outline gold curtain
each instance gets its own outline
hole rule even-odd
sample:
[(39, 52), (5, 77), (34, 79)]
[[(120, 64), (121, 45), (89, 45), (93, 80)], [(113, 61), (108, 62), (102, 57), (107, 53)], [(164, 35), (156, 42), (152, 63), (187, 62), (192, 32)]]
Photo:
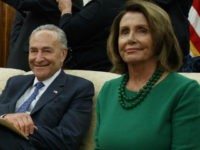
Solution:
[(7, 60), (9, 48), (9, 42), (10, 32), (13, 20), (14, 14), (15, 14), (15, 10), (13, 8), (6, 4), (0, 1), (0, 67), (5, 67)]

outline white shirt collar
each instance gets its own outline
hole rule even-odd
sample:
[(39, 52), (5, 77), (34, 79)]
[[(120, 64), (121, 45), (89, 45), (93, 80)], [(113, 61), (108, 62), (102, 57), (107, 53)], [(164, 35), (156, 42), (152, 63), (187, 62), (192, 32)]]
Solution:
[[(60, 69), (55, 73), (54, 74), (54, 75), (47, 79), (43, 81), (42, 82), (46, 88), (47, 87), (48, 87), (60, 73), (61, 71), (61, 69)], [(40, 82), (39, 81), (36, 76), (34, 80), (33, 87), (36, 83)]]

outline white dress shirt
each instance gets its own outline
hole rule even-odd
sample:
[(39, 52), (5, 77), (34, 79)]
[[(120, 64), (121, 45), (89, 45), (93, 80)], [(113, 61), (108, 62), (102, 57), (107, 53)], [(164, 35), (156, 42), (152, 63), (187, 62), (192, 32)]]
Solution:
[[(59, 70), (51, 77), (41, 82), (45, 85), (39, 90), (39, 91), (38, 95), (36, 97), (32, 102), (29, 108), (26, 112), (29, 113), (32, 111), (38, 101), (42, 95), (46, 90), (49, 86), (55, 79), (59, 74), (61, 71), (61, 69)], [(33, 93), (35, 86), (36, 83), (39, 82), (37, 78), (35, 77), (33, 84), (34, 85), (31, 85), (19, 99), (16, 104), (16, 106), (15, 111), (19, 109), (19, 108), (28, 98)]]

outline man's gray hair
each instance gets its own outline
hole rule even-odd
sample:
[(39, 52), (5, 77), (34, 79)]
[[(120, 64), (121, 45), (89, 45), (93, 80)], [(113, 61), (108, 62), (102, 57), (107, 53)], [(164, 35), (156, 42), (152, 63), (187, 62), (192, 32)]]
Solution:
[(52, 24), (45, 24), (47, 25), (42, 25), (33, 30), (30, 36), (30, 39), (36, 32), (40, 31), (45, 30), (53, 31), (57, 33), (59, 40), (61, 44), (61, 48), (67, 49), (67, 40), (66, 35), (63, 30), (56, 26)]

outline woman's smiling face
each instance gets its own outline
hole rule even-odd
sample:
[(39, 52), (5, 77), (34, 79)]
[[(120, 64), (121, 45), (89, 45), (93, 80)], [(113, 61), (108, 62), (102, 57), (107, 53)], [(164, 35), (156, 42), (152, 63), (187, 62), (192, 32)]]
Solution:
[(153, 43), (151, 31), (150, 31), (148, 23), (145, 17), (142, 13), (138, 12), (127, 12), (122, 18), (119, 25), (119, 29), (118, 46), (120, 55), (124, 61), (128, 64), (147, 63), (150, 61), (155, 61), (156, 63), (155, 55), (155, 51), (153, 47)]

